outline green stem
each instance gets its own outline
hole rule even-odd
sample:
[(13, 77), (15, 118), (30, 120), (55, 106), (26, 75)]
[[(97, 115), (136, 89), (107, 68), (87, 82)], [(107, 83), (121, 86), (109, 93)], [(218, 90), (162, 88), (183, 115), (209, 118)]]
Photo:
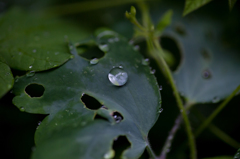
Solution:
[(148, 144), (146, 148), (149, 155), (151, 159), (157, 159), (155, 154), (151, 148), (149, 144)]
[[(212, 124), (211, 123), (208, 127), (213, 134), (214, 134), (223, 141), (228, 144), (234, 148), (238, 149), (240, 147), (240, 143), (239, 143), (232, 138), (220, 129), (219, 128)], [(203, 121), (206, 119), (199, 111), (195, 106), (193, 110), (192, 108), (192, 113), (194, 113), (194, 115), (198, 118)]]
[(194, 134), (196, 135), (194, 136), (198, 136), (212, 121), (219, 113), (227, 104), (235, 95), (240, 89), (240, 84), (231, 94), (231, 95), (224, 100), (219, 106), (218, 108), (214, 110), (214, 111), (200, 126), (196, 131)]

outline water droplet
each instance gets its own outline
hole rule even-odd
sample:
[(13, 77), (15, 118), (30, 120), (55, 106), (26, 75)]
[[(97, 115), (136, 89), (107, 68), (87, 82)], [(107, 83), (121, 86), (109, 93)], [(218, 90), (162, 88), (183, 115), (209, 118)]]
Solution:
[(216, 103), (220, 101), (220, 98), (216, 96), (216, 97), (213, 98), (212, 103)]
[(123, 69), (115, 67), (116, 68), (111, 69), (111, 70), (108, 75), (108, 78), (111, 83), (116, 86), (122, 86), (126, 83), (128, 79), (128, 76), (127, 71), (126, 73)]
[(154, 69), (150, 71), (150, 74), (155, 74), (156, 70), (155, 72), (155, 69)]
[(137, 51), (139, 51), (140, 48), (139, 45), (135, 45), (137, 46), (134, 46), (134, 50)]
[(103, 51), (104, 52), (108, 52), (109, 50), (109, 46), (106, 44), (101, 44), (100, 46), (99, 44), (99, 49)]
[(240, 159), (240, 152), (237, 152), (234, 157), (234, 159)]
[(210, 79), (211, 77), (211, 72), (207, 69), (202, 72), (202, 77), (205, 79)]
[(163, 108), (160, 108), (159, 113), (162, 113), (163, 112)]
[(112, 150), (108, 151), (105, 155), (104, 153), (104, 159), (112, 159), (115, 155), (115, 151), (111, 149)]
[(95, 58), (91, 60), (90, 63), (92, 65), (94, 65), (98, 63), (100, 61), (96, 58)]
[(26, 74), (27, 77), (31, 77), (35, 75), (35, 71), (31, 71)]
[(121, 65), (119, 65), (119, 68), (123, 69), (123, 66)]
[(74, 57), (74, 55), (70, 55), (70, 58), (73, 59)]
[(20, 107), (20, 111), (24, 112), (25, 110), (25, 108), (24, 107)]
[(149, 59), (147, 58), (145, 59), (143, 59), (142, 62), (143, 65), (149, 65)]
[(36, 49), (35, 49), (31, 52), (35, 53), (36, 51)]
[(30, 65), (29, 68), (30, 70), (32, 67), (32, 65)]
[(115, 119), (116, 123), (118, 123), (122, 121), (122, 117), (119, 115), (116, 114), (112, 117)]
[(40, 120), (38, 123), (38, 127), (41, 123), (41, 122)]
[(161, 84), (159, 87), (160, 92), (162, 89), (163, 89)]

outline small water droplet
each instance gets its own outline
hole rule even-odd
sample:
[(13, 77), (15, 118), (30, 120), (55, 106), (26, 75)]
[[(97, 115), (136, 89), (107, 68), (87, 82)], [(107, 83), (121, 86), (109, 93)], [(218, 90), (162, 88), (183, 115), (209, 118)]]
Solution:
[(220, 98), (216, 96), (216, 97), (213, 98), (212, 103), (216, 103), (220, 101)]
[(94, 65), (98, 63), (100, 61), (96, 58), (95, 58), (91, 60), (90, 63), (92, 65)]
[(104, 153), (104, 159), (112, 159), (115, 155), (115, 151), (111, 149), (112, 150), (108, 151), (105, 155)]
[(31, 52), (36, 53), (36, 49), (35, 49)]
[(149, 65), (149, 59), (147, 58), (145, 59), (143, 59), (142, 62), (143, 65)]
[(202, 72), (202, 77), (205, 79), (210, 79), (211, 77), (211, 72), (207, 69)]
[(150, 71), (150, 74), (155, 74), (156, 70), (155, 72), (155, 69), (154, 69)]
[(111, 83), (116, 86), (122, 86), (126, 83), (128, 79), (128, 75), (127, 72), (126, 72), (122, 69), (118, 67), (116, 67), (112, 69), (111, 70), (108, 75), (108, 78)]
[(40, 120), (38, 123), (38, 127), (41, 123), (41, 122)]
[(119, 68), (123, 69), (123, 66), (121, 65), (119, 65)]
[(139, 45), (135, 45), (137, 46), (134, 46), (134, 50), (137, 51), (139, 51), (140, 48)]
[(160, 92), (162, 89), (163, 89), (161, 84), (159, 87)]
[(160, 108), (159, 113), (162, 113), (163, 112), (163, 108)]
[(32, 65), (30, 65), (29, 68), (30, 70), (32, 67)]
[(20, 107), (20, 111), (24, 112), (25, 110), (25, 108), (24, 107)]
[(99, 44), (99, 49), (103, 51), (104, 52), (108, 52), (109, 50), (109, 46), (106, 44), (101, 44), (100, 46)]
[(31, 71), (26, 74), (27, 77), (31, 77), (35, 75), (35, 71)]

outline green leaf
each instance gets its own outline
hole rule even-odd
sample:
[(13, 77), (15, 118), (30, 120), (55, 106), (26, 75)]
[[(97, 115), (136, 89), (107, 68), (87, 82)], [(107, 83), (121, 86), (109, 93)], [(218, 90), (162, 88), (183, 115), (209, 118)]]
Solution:
[(82, 29), (78, 25), (78, 27), (66, 22), (64, 23), (57, 19), (47, 19), (40, 16), (32, 13), (27, 13), (19, 9), (15, 8), (8, 12), (2, 17), (0, 19), (0, 30), (2, 30), (0, 37), (0, 61), (6, 63), (12, 68), (25, 71), (29, 70), (40, 71), (49, 69), (61, 65), (67, 61), (70, 57), (67, 47), (65, 45), (66, 37), (70, 38), (74, 40), (79, 40), (83, 38), (87, 35), (87, 32)]
[(237, 0), (228, 0), (229, 2), (229, 8), (231, 11), (234, 6)]
[(168, 10), (168, 11), (164, 13), (164, 14), (159, 21), (157, 25), (156, 29), (158, 32), (162, 32), (167, 26), (171, 24), (171, 22), (173, 11), (172, 10)]
[[(78, 55), (75, 47), (70, 43), (69, 47), (74, 57), (62, 66), (48, 71), (36, 73), (33, 77), (24, 76), (19, 78), (17, 83), (14, 88), (14, 92), (17, 96), (13, 99), (13, 103), (20, 109), (30, 113), (50, 114), (42, 121), (35, 134), (36, 150), (33, 154), (33, 159), (49, 159), (56, 158), (63, 159), (67, 158), (72, 159), (82, 158), (87, 159), (95, 159), (102, 158), (110, 153), (113, 140), (120, 135), (125, 135), (131, 144), (130, 148), (123, 152), (123, 156), (130, 159), (137, 159), (141, 155), (148, 144), (147, 137), (149, 131), (158, 118), (161, 100), (157, 82), (149, 67), (142, 64), (143, 57), (138, 52), (134, 50), (134, 46), (130, 45), (126, 39), (111, 31), (103, 31), (93, 40), (100, 49), (105, 45), (103, 50), (107, 51), (104, 57), (100, 59), (98, 63), (93, 65), (88, 61)], [(126, 84), (122, 86), (115, 86), (108, 80), (108, 75), (111, 70), (122, 65), (124, 71), (128, 73), (128, 79)], [(93, 97), (108, 109), (102, 108), (95, 110), (91, 110), (85, 107), (81, 101), (81, 97), (83, 93)], [(29, 85), (34, 83), (41, 85), (46, 89), (41, 97), (31, 97), (25, 92), (25, 88)], [(117, 110), (123, 117), (122, 121), (118, 123), (114, 121), (113, 114)], [(109, 120), (107, 121), (93, 118), (97, 114)]]
[(239, 148), (236, 154), (235, 154), (233, 159), (240, 159), (240, 148)]
[(1, 62), (0, 63), (0, 98), (8, 92), (12, 87), (14, 83), (14, 79), (10, 69), (9, 66)]
[[(190, 102), (194, 103), (217, 102), (225, 98), (233, 92), (237, 87), (240, 83), (240, 76), (239, 72), (240, 68), (240, 55), (238, 50), (232, 46), (227, 45), (229, 40), (224, 41), (222, 37), (222, 32), (224, 31), (223, 24), (218, 22), (215, 22), (206, 18), (201, 22), (193, 19), (187, 20), (185, 19), (183, 20), (178, 18), (174, 20), (173, 25), (167, 29), (163, 35), (172, 39), (177, 43), (182, 54), (182, 59), (180, 65), (173, 75), (177, 86), (180, 93)], [(184, 30), (184, 35), (176, 30), (177, 25), (181, 25), (182, 30)], [(230, 32), (227, 33), (231, 36)]]
[(183, 16), (184, 16), (197, 9), (210, 2), (211, 1), (213, 0), (185, 0), (185, 6)]

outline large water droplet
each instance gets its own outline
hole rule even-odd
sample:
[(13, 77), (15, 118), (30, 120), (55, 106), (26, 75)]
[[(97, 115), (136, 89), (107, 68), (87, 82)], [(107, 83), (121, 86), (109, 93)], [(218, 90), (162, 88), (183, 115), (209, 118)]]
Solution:
[(109, 46), (106, 44), (101, 44), (100, 46), (99, 44), (99, 49), (103, 51), (104, 52), (108, 52), (109, 50)]
[(122, 68), (116, 67), (114, 68), (109, 72), (108, 77), (109, 80), (113, 85), (118, 86), (122, 86), (126, 83), (128, 79), (128, 75), (127, 72), (125, 72)]
[(142, 62), (143, 65), (149, 65), (149, 59), (147, 58), (148, 59), (143, 59)]
[(31, 77), (35, 75), (35, 71), (31, 71), (26, 74), (27, 77)]
[(100, 61), (96, 58), (95, 58), (91, 60), (90, 63), (92, 65), (94, 65), (98, 63)]
[(213, 98), (212, 103), (216, 103), (220, 101), (220, 98), (216, 96), (216, 97)]
[(25, 110), (25, 108), (24, 107), (20, 107), (20, 111), (24, 112)]

